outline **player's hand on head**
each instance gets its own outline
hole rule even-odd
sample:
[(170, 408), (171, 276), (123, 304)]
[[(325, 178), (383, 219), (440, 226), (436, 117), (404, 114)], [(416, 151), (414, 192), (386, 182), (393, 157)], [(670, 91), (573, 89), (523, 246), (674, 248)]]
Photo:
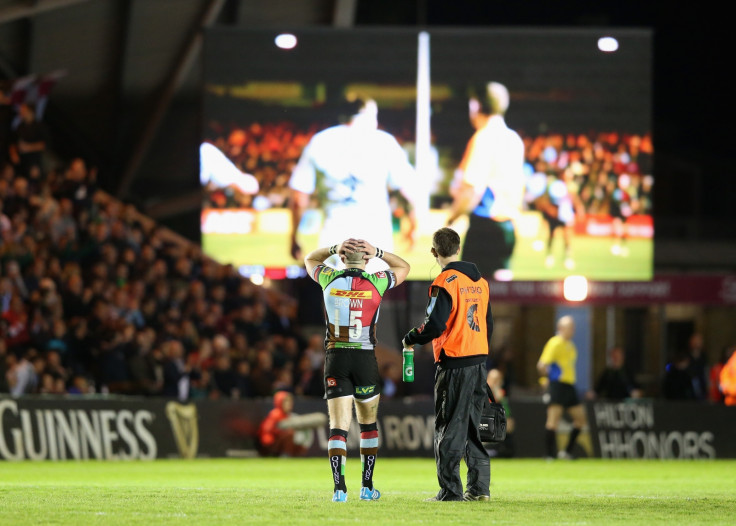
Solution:
[(338, 247), (337, 253), (340, 255), (345, 255), (348, 253), (353, 253), (363, 251), (360, 239), (351, 238), (342, 242)]
[(364, 258), (366, 261), (371, 259), (376, 256), (377, 251), (376, 247), (372, 245), (372, 244), (365, 240), (359, 240), (359, 250), (364, 252), (365, 254)]
[(345, 240), (338, 245), (337, 252), (339, 255), (343, 255), (347, 252), (355, 252), (355, 248), (356, 240), (351, 238)]

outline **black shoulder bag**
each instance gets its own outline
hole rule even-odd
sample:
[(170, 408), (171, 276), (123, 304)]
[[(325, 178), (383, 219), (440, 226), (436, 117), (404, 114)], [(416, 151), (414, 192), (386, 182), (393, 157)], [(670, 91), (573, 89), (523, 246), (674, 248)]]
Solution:
[(504, 442), (506, 436), (506, 428), (507, 422), (505, 409), (502, 404), (497, 403), (490, 387), (486, 383), (486, 388), (488, 395), (488, 399), (484, 405), (479, 426), (479, 431), (481, 442), (494, 443)]

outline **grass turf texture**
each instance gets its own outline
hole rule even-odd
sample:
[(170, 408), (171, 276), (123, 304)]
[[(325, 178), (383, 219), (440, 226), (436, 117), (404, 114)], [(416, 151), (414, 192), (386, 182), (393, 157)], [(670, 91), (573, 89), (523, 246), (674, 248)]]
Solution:
[(47, 524), (109, 524), (120, 525), (183, 524), (209, 525), (246, 524), (449, 524), (734, 524), (736, 513), (736, 460), (694, 461), (581, 460), (570, 462), (525, 459), (492, 461), (491, 502), (423, 502), (438, 490), (433, 459), (380, 459), (374, 481), (383, 494), (379, 502), (359, 501), (360, 461), (353, 457), (347, 460), (348, 503), (331, 503), (332, 485), (327, 459), (223, 459), (165, 460), (149, 462), (85, 462), (3, 463), (0, 472), (0, 525)]
[[(572, 242), (575, 269), (569, 270), (564, 267), (562, 239), (556, 239), (552, 250), (557, 259), (549, 269), (545, 265), (546, 250), (538, 251), (533, 250), (533, 239), (519, 237), (511, 264), (515, 280), (558, 280), (570, 275), (583, 275), (592, 280), (648, 280), (652, 276), (653, 244), (652, 239), (632, 239), (627, 242), (628, 257), (613, 256), (610, 251), (613, 242), (613, 238), (575, 237)], [(224, 263), (233, 263), (236, 267), (245, 264), (279, 268), (286, 264), (303, 265), (303, 263), (292, 259), (288, 253), (287, 237), (274, 234), (251, 234), (247, 235), (225, 234), (202, 234), (202, 243), (204, 252), (215, 259)], [(396, 253), (409, 262), (412, 268), (409, 279), (432, 281), (441, 270), (429, 252), (432, 236), (424, 235), (418, 238), (412, 251), (407, 250), (405, 241), (395, 236)], [(305, 253), (317, 244), (316, 236), (304, 236), (302, 240)]]

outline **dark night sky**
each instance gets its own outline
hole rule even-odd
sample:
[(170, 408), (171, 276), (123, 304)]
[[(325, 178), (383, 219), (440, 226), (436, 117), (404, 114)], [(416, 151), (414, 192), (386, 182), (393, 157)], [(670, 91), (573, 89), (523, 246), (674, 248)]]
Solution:
[[(652, 29), (654, 34), (653, 53), (653, 130), (657, 160), (655, 166), (658, 191), (655, 195), (655, 214), (663, 227), (667, 227), (668, 220), (698, 219), (698, 227), (686, 235), (727, 239), (736, 239), (736, 221), (730, 203), (736, 194), (736, 170), (732, 159), (734, 134), (730, 124), (734, 113), (730, 101), (734, 86), (727, 72), (734, 63), (732, 52), (735, 46), (727, 41), (733, 33), (733, 26), (727, 27), (722, 9), (708, 8), (709, 2), (699, 3), (608, 1), (571, 1), (559, 2), (468, 0), (419, 1), (363, 0), (358, 3), (357, 26), (378, 25), (505, 27), (611, 27)], [(674, 229), (666, 233), (675, 237), (684, 234)]]

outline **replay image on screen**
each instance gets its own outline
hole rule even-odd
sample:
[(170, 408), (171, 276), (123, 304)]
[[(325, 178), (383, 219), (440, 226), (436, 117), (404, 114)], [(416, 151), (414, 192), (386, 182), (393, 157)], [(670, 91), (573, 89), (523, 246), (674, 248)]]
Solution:
[(217, 29), (205, 33), (200, 172), (204, 192), (201, 217), (203, 251), (218, 261), (235, 265), (243, 275), (278, 279), (304, 276), (303, 257), (310, 251), (355, 236), (403, 257), (413, 266), (408, 279), (430, 281), (440, 270), (430, 252), (432, 232), (447, 225), (461, 235), (463, 258), (475, 262), (489, 280), (556, 281), (575, 274), (602, 281), (635, 281), (652, 279), (654, 230), (652, 217), (653, 153), (651, 132), (652, 36), (649, 30), (483, 29), (465, 30), (309, 29), (280, 34), (270, 30)]

